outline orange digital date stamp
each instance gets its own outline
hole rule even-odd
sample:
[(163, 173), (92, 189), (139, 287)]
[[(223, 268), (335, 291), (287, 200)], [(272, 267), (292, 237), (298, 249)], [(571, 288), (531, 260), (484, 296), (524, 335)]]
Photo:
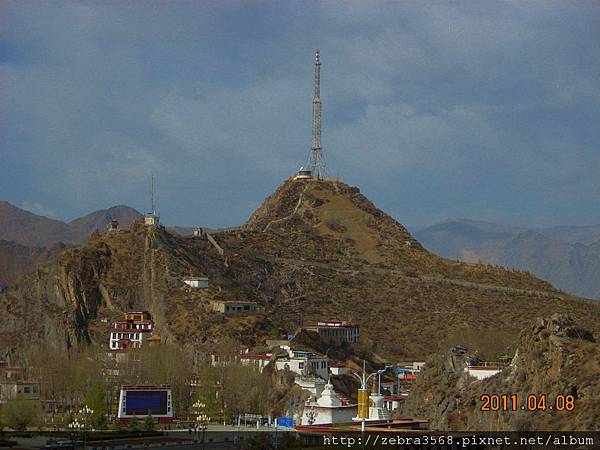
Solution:
[(501, 411), (559, 411), (573, 411), (575, 408), (575, 397), (571, 394), (551, 396), (546, 394), (529, 394), (524, 398), (520, 398), (515, 394), (484, 394), (480, 396), (481, 405), (480, 411), (488, 412)]

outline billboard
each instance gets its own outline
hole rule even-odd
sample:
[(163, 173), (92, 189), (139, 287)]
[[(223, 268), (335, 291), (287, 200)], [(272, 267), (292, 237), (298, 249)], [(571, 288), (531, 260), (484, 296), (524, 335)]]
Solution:
[(143, 418), (149, 415), (149, 414), (156, 418), (173, 418), (173, 412), (171, 390), (170, 386), (122, 386), (120, 393), (118, 418)]

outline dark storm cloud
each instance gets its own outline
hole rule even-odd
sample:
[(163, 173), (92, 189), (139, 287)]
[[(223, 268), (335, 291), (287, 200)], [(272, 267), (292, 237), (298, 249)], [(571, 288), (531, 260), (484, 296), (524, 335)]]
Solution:
[(600, 11), (596, 3), (490, 2), (39, 2), (8, 1), (0, 5), (0, 107), (0, 195), (15, 204), (66, 219), (121, 202), (142, 209), (146, 208), (149, 173), (157, 175), (159, 207), (166, 222), (183, 224), (230, 225), (239, 223), (286, 177), (304, 163), (309, 143), (313, 49), (320, 45), (323, 55), (324, 144), (330, 172), (361, 188), (368, 196), (403, 222), (424, 224), (448, 217), (460, 216), (532, 225), (600, 223), (598, 170), (600, 165), (600, 83)]

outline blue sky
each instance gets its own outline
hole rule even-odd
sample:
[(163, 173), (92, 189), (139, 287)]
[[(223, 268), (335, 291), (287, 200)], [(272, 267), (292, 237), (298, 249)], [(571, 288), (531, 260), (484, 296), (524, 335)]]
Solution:
[(67, 220), (116, 204), (127, 204), (141, 210), (147, 209), (150, 173), (157, 177), (158, 208), (166, 224), (228, 226), (239, 224), (287, 177), (306, 161), (310, 142), (313, 49), (320, 47), (322, 54), (323, 145), (330, 173), (359, 188), (378, 206), (408, 225), (428, 225), (448, 218), (463, 217), (528, 226), (600, 224), (600, 4), (596, 2), (516, 2), (213, 1), (125, 1), (79, 2), (3, 0), (0, 6), (0, 198), (38, 213)]

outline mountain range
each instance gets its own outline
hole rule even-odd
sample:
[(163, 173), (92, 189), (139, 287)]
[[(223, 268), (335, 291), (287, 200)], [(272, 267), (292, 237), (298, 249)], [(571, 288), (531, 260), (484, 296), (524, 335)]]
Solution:
[(473, 263), (491, 264), (528, 271), (552, 283), (559, 288), (577, 295), (600, 300), (600, 279), (597, 275), (600, 271), (600, 226), (589, 226), (585, 227), (565, 226), (542, 229), (538, 229), (508, 226), (485, 222), (461, 219), (449, 221), (415, 231), (415, 235), (424, 246), (434, 253), (447, 258)]
[(143, 216), (134, 209), (124, 205), (120, 205), (97, 211), (67, 223), (35, 214), (19, 208), (5, 201), (0, 201), (0, 288), (13, 284), (23, 275), (39, 265), (49, 261), (67, 246), (85, 242), (94, 231), (105, 231), (110, 221), (117, 218), (122, 226), (129, 224), (134, 220)]
[[(13, 354), (37, 341), (60, 349), (92, 343), (104, 345), (107, 324), (129, 309), (151, 310), (163, 340), (193, 347), (202, 342), (215, 343), (226, 336), (251, 346), (269, 337), (287, 336), (303, 325), (336, 318), (358, 323), (361, 328), (361, 350), (392, 360), (424, 357), (441, 348), (465, 342), (492, 358), (507, 350), (533, 318), (554, 313), (569, 313), (594, 333), (600, 331), (600, 304), (565, 294), (548, 283), (522, 271), (452, 261), (428, 252), (400, 223), (376, 207), (356, 188), (335, 180), (287, 180), (267, 199), (240, 228), (213, 232), (212, 238), (183, 236), (162, 227), (145, 226), (140, 219), (115, 233), (94, 234), (85, 243), (68, 247), (0, 294), (0, 353)], [(256, 302), (260, 311), (256, 316), (228, 317), (213, 311), (211, 301), (240, 300)], [(209, 276), (210, 289), (192, 290), (181, 281), (182, 276)], [(42, 320), (30, 321), (31, 314)]]

